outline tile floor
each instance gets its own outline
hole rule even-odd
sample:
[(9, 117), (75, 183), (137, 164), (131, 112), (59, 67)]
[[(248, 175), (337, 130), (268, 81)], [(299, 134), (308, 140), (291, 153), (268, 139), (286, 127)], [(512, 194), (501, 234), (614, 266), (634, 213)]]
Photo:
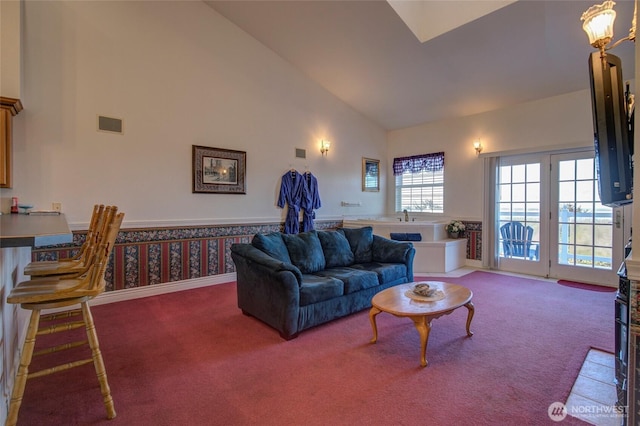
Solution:
[(565, 404), (568, 414), (594, 425), (601, 426), (618, 426), (622, 424), (623, 417), (615, 411), (615, 403), (617, 399), (616, 388), (614, 381), (615, 374), (614, 355), (610, 353), (592, 349), (588, 354)]

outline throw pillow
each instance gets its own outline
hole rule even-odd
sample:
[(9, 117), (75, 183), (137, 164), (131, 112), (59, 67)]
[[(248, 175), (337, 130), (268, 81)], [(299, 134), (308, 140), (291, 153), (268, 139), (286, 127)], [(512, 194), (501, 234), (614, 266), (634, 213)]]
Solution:
[(367, 227), (357, 228), (339, 228), (338, 231), (343, 232), (349, 244), (354, 255), (354, 263), (365, 263), (372, 262), (373, 231), (371, 226)]
[(318, 236), (323, 250), (327, 268), (336, 267), (348, 266), (354, 263), (354, 256), (348, 241), (345, 236), (344, 233), (336, 231), (318, 231)]
[(283, 240), (280, 232), (273, 232), (268, 234), (256, 234), (253, 238), (252, 245), (272, 257), (286, 263), (292, 263), (286, 246)]
[(316, 230), (295, 234), (282, 234), (282, 238), (286, 246), (292, 263), (299, 268), (303, 274), (307, 274), (319, 271), (324, 269), (326, 264), (321, 244)]

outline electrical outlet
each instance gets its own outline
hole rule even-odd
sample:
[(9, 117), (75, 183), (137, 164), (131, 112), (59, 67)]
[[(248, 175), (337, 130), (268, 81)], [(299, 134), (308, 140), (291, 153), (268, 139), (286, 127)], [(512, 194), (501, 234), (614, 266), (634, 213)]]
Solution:
[(52, 203), (52, 210), (59, 212), (61, 212), (62, 208), (62, 203), (57, 202), (53, 202), (55, 203)]

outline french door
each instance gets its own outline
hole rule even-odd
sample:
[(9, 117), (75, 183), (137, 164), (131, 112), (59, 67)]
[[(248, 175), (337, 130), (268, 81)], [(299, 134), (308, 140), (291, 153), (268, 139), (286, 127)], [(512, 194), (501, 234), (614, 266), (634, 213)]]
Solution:
[[(548, 211), (548, 198), (546, 189), (549, 185), (549, 174), (545, 172), (545, 156), (537, 155), (502, 157), (499, 162), (498, 169), (496, 202), (496, 249), (498, 269), (540, 276), (546, 276), (548, 272), (548, 265), (545, 261), (548, 257), (548, 240), (546, 236), (548, 232), (548, 221), (544, 216), (544, 212)], [(531, 237), (525, 241), (522, 236), (513, 238), (517, 243), (524, 245), (525, 253), (520, 253), (512, 248), (513, 243), (511, 238), (505, 234), (505, 229), (509, 229), (516, 223), (525, 230), (530, 229)]]
[(550, 189), (553, 202), (551, 206), (551, 217), (553, 224), (550, 228), (550, 239), (553, 249), (551, 253), (549, 276), (563, 278), (568, 277), (576, 281), (593, 283), (615, 287), (617, 283), (617, 270), (623, 260), (625, 241), (628, 237), (631, 221), (631, 210), (621, 207), (613, 208), (602, 205), (599, 198), (595, 159), (592, 152), (574, 153), (551, 155), (551, 179), (554, 184)]
[[(629, 234), (631, 208), (612, 208), (603, 206), (599, 199), (593, 150), (558, 154), (536, 154), (500, 158), (497, 177), (496, 248), (498, 269), (554, 278), (612, 286), (617, 286), (617, 270), (623, 259), (625, 241)], [(513, 251), (509, 245), (510, 237), (500, 228), (515, 222), (521, 224), (521, 229), (529, 229), (530, 237), (524, 232), (520, 238), (526, 245), (523, 252)]]

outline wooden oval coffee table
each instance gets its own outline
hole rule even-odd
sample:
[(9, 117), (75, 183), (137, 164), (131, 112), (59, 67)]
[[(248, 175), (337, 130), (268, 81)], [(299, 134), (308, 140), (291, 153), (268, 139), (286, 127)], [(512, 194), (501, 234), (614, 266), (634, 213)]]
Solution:
[(381, 312), (386, 312), (398, 317), (407, 317), (412, 320), (420, 336), (421, 344), (421, 366), (425, 368), (428, 364), (426, 357), (426, 351), (432, 320), (443, 315), (449, 314), (459, 307), (464, 306), (468, 309), (466, 328), (467, 336), (471, 337), (474, 333), (470, 331), (470, 326), (474, 313), (474, 306), (471, 301), (473, 294), (469, 289), (459, 285), (444, 282), (432, 281), (421, 281), (428, 283), (432, 287), (436, 288), (444, 293), (444, 298), (436, 301), (417, 301), (404, 294), (411, 290), (416, 283), (403, 284), (386, 289), (376, 294), (372, 300), (372, 306), (369, 316), (373, 332), (372, 344), (377, 342), (377, 331), (376, 316)]

